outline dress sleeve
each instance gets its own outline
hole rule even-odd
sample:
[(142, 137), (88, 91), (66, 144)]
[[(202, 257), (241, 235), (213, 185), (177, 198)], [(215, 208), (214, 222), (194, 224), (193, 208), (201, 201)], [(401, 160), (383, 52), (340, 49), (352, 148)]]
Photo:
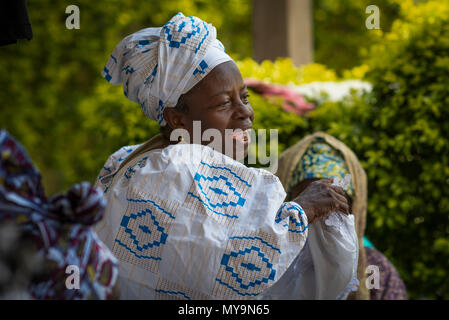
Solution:
[(284, 227), (288, 227), (288, 231), (291, 238), (301, 238), (301, 240), (305, 241), (307, 237), (307, 230), (309, 226), (308, 224), (307, 217), (304, 211), (300, 205), (295, 202), (285, 202), (278, 211), (276, 215), (275, 223), (279, 224)]
[(101, 169), (100, 172), (95, 181), (95, 186), (101, 188), (105, 193), (110, 181), (105, 181), (102, 179), (113, 174), (117, 171), (120, 166), (120, 163), (124, 161), (134, 150), (141, 145), (134, 145), (132, 146), (126, 146), (121, 148), (112, 154), (107, 160)]

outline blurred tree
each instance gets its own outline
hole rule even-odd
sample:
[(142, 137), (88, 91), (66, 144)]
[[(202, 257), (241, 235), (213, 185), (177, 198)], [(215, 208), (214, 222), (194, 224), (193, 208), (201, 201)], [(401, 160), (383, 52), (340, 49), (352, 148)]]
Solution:
[[(21, 41), (16, 45), (0, 47), (0, 87), (0, 127), (5, 128), (23, 143), (43, 173), (44, 183), (50, 194), (59, 191), (80, 180), (93, 180), (105, 155), (121, 145), (129, 143), (128, 137), (122, 135), (110, 145), (105, 145), (96, 132), (82, 130), (84, 122), (104, 122), (100, 113), (90, 114), (88, 120), (78, 107), (82, 99), (89, 97), (94, 109), (96, 90), (102, 80), (100, 73), (114, 47), (125, 36), (142, 28), (161, 26), (179, 11), (187, 15), (197, 15), (216, 26), (219, 37), (226, 47), (236, 57), (251, 56), (250, 27), (250, 1), (229, 0), (174, 0), (152, 1), (131, 0), (127, 1), (111, 0), (94, 1), (80, 0), (76, 3), (80, 10), (80, 29), (67, 29), (65, 23), (67, 16), (65, 9), (72, 1), (28, 0), (28, 9), (35, 39), (29, 42)], [(152, 135), (149, 123), (142, 120), (142, 126)], [(127, 105), (127, 100), (122, 96), (116, 103)], [(108, 110), (113, 114), (118, 115), (116, 108)], [(142, 116), (137, 107), (134, 112)], [(117, 87), (109, 90), (122, 90)]]
[[(382, 33), (390, 30), (392, 22), (399, 16), (399, 6), (397, 0), (360, 0), (356, 1), (346, 0), (313, 0), (314, 27), (314, 61), (325, 65), (335, 70), (340, 74), (345, 69), (351, 68), (360, 64), (369, 47), (379, 40)], [(380, 16), (380, 30), (371, 29), (367, 29), (365, 25), (365, 21), (370, 14), (365, 13), (366, 9), (369, 5), (375, 5), (379, 8)]]
[(372, 132), (372, 146), (364, 152), (367, 157), (366, 166), (369, 170), (368, 178), (371, 182), (369, 210), (373, 213), (371, 218), (376, 227), (375, 237), (378, 246), (397, 259), (397, 266), (403, 273), (411, 291), (418, 297), (432, 296), (449, 299), (449, 281), (447, 277), (449, 262), (449, 199), (449, 126), (447, 121), (449, 117), (447, 87), (449, 80), (449, 1), (427, 1), (416, 5), (409, 0), (401, 2), (401, 18), (395, 21), (390, 32), (377, 44), (371, 47), (366, 62), (372, 70), (366, 76), (373, 84), (373, 97), (369, 127)]

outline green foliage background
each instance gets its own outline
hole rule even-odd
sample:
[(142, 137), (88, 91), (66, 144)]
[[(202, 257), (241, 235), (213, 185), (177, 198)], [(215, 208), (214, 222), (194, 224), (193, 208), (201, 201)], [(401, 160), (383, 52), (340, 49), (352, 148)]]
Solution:
[[(143, 27), (160, 26), (180, 10), (187, 15), (196, 15), (215, 25), (220, 39), (238, 63), (244, 77), (254, 77), (268, 82), (301, 84), (316, 81), (336, 81), (352, 78), (365, 78), (373, 83), (373, 93), (360, 96), (354, 95), (338, 102), (315, 101), (317, 108), (303, 117), (285, 113), (278, 104), (254, 94), (250, 98), (256, 114), (255, 128), (277, 128), (279, 132), (279, 150), (283, 150), (311, 132), (323, 130), (345, 142), (359, 157), (368, 175), (369, 193), (367, 235), (372, 241), (398, 268), (412, 298), (449, 298), (449, 284), (447, 271), (449, 266), (449, 149), (448, 101), (447, 88), (449, 81), (449, 0), (425, 2), (415, 5), (410, 1), (384, 0), (380, 1), (314, 0), (315, 64), (296, 68), (288, 58), (259, 64), (251, 60), (251, 0), (239, 0), (87, 1), (75, 1), (81, 12), (81, 30), (65, 29), (65, 8), (73, 1), (27, 0), (35, 38), (31, 41), (0, 48), (0, 127), (5, 128), (22, 142), (42, 172), (44, 184), (49, 194), (67, 189), (71, 184), (84, 180), (93, 181), (107, 157), (121, 146), (142, 142), (159, 131), (158, 126), (142, 116), (139, 106), (125, 98), (121, 87), (111, 85), (101, 78), (100, 72), (116, 44), (125, 36)], [(367, 30), (364, 25), (366, 17), (365, 9), (368, 4), (377, 4), (381, 11), (381, 31)]]
[(387, 0), (379, 0), (375, 1), (367, 0), (359, 0), (355, 1), (347, 0), (313, 0), (314, 34), (314, 61), (325, 65), (335, 70), (339, 75), (344, 70), (353, 67), (362, 63), (363, 58), (367, 53), (367, 49), (375, 42), (379, 40), (379, 33), (364, 27), (368, 15), (366, 11), (367, 6), (371, 5), (375, 5), (379, 8), (380, 16), (380, 29), (385, 32), (390, 30), (392, 22), (399, 16), (399, 5), (397, 1)]
[[(32, 41), (21, 41), (16, 45), (0, 47), (0, 109), (0, 126), (7, 129), (23, 143), (42, 172), (44, 185), (49, 193), (60, 191), (81, 180), (93, 180), (107, 156), (122, 145), (142, 141), (155, 132), (156, 128), (148, 120), (144, 120), (139, 109), (122, 95), (122, 88), (107, 86), (100, 73), (113, 49), (123, 37), (145, 27), (161, 26), (179, 11), (187, 15), (196, 15), (215, 25), (219, 31), (220, 39), (230, 52), (235, 52), (235, 57), (251, 55), (251, 45), (250, 2), (234, 0), (171, 0), (155, 1), (133, 0), (69, 1), (27, 0), (34, 36)], [(66, 7), (75, 3), (80, 9), (80, 29), (68, 30), (65, 25), (66, 17)]]

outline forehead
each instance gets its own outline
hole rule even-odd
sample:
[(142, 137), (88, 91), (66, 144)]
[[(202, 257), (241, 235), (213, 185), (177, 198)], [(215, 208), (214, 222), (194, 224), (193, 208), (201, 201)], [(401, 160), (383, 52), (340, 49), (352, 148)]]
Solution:
[(208, 74), (196, 85), (192, 91), (194, 91), (199, 94), (209, 96), (213, 96), (223, 91), (240, 90), (244, 85), (243, 79), (239, 70), (237, 66), (234, 61), (228, 61), (217, 66)]

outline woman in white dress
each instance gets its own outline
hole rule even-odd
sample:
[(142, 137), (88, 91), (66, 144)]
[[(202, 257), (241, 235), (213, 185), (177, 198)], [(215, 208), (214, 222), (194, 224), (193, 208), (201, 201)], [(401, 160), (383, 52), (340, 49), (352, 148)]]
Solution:
[[(224, 51), (224, 47), (216, 38), (216, 28), (196, 17), (186, 17), (179, 12), (161, 28), (146, 28), (125, 38), (116, 47), (104, 69), (103, 75), (111, 84), (121, 84), (127, 97), (140, 105), (145, 115), (161, 124), (161, 134), (140, 145), (123, 147), (108, 158), (98, 178), (97, 185), (103, 189), (108, 202), (104, 218), (97, 228), (99, 236), (119, 260), (119, 275), (122, 299), (247, 299), (265, 297), (277, 298), (277, 294), (265, 295), (282, 276), (304, 248), (311, 228), (333, 212), (348, 213), (348, 204), (342, 188), (331, 184), (333, 179), (324, 179), (314, 182), (292, 202), (283, 202), (286, 194), (278, 178), (266, 170), (249, 168), (237, 161), (246, 156), (254, 114), (248, 99), (248, 92), (236, 64)], [(347, 275), (335, 292), (342, 292), (352, 279), (353, 271), (349, 262)], [(351, 259), (357, 259), (357, 249), (351, 253)], [(213, 138), (200, 140), (209, 132)], [(322, 298), (339, 298), (337, 293)], [(299, 298), (316, 298), (312, 295)]]

